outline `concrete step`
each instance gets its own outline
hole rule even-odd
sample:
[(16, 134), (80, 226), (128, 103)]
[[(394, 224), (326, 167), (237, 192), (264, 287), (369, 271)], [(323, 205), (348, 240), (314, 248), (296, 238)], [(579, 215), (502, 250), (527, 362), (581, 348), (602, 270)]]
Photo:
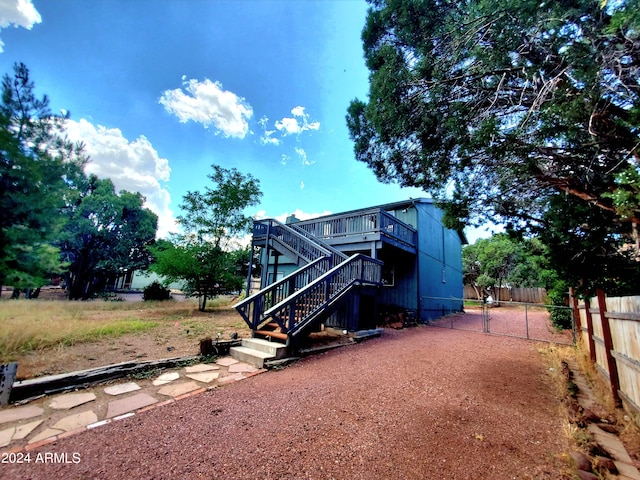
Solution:
[(282, 358), (286, 353), (286, 346), (281, 343), (258, 338), (243, 338), (242, 341), (242, 347), (244, 347), (252, 349), (272, 355), (275, 358)]
[(231, 347), (230, 354), (233, 358), (238, 360), (242, 362), (248, 363), (254, 365), (259, 368), (263, 368), (265, 360), (270, 360), (275, 358), (275, 355), (263, 352), (247, 347), (240, 346), (238, 347)]

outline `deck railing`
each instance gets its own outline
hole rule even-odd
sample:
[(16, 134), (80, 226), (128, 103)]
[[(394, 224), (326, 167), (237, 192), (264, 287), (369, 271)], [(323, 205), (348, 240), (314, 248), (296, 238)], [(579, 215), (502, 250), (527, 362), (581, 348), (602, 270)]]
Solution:
[(369, 233), (379, 233), (411, 246), (416, 246), (416, 230), (409, 225), (399, 220), (389, 213), (381, 209), (372, 209), (348, 214), (342, 214), (296, 223), (296, 227), (304, 230), (317, 238), (328, 240), (355, 235), (365, 235)]
[(330, 270), (264, 313), (264, 318), (273, 318), (289, 336), (293, 337), (315, 319), (317, 314), (348, 292), (352, 286), (358, 284), (381, 285), (381, 278), (382, 262), (360, 254), (356, 254)]

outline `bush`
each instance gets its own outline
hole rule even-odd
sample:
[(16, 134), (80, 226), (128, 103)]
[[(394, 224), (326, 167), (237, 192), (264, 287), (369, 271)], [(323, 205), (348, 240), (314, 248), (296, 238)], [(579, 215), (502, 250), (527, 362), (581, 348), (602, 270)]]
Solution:
[(155, 281), (143, 289), (143, 301), (161, 301), (168, 300), (172, 299), (171, 293), (169, 289), (157, 281)]
[(552, 289), (548, 291), (548, 305), (547, 310), (549, 311), (552, 324), (559, 330), (572, 329), (572, 318), (573, 314), (570, 308), (568, 308), (568, 285), (563, 281), (557, 281), (554, 285)]

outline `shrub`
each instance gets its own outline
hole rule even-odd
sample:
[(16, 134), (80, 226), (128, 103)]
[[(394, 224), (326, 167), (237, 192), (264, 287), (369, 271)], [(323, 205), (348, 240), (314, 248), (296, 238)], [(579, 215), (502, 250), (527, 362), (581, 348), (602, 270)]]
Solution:
[(552, 324), (559, 330), (568, 329), (572, 329), (572, 312), (570, 308), (568, 308), (568, 286), (565, 282), (560, 280), (555, 283), (552, 289), (548, 291), (548, 299), (547, 304), (550, 306), (546, 308), (549, 312)]
[(161, 301), (168, 300), (172, 299), (171, 293), (169, 289), (157, 281), (154, 282), (146, 286), (143, 290), (143, 301)]

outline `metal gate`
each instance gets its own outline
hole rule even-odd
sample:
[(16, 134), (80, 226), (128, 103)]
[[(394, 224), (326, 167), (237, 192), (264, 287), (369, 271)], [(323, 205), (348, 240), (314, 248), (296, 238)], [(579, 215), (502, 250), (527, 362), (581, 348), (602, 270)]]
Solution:
[[(575, 322), (573, 318), (573, 311), (570, 307), (514, 302), (494, 302), (490, 303), (465, 299), (464, 304), (464, 312), (455, 311), (446, 305), (460, 305), (462, 299), (456, 298), (422, 297), (423, 301), (442, 303), (442, 317), (430, 321), (429, 325), (439, 327), (471, 331), (482, 333), (514, 337), (563, 344), (573, 344), (575, 340)], [(551, 318), (552, 312), (566, 316), (571, 319), (572, 329), (560, 331), (552, 325)]]

